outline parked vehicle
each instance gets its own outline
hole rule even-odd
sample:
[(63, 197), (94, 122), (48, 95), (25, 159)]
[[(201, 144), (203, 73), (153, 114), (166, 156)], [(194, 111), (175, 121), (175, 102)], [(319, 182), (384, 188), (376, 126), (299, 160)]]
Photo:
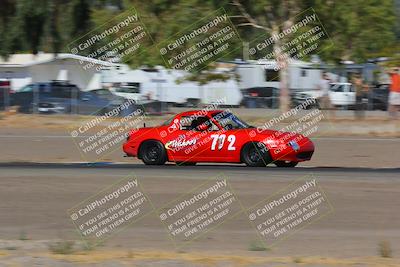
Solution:
[(119, 103), (123, 102), (127, 99), (126, 98), (113, 94), (110, 90), (106, 89), (95, 89), (93, 90), (87, 91), (95, 94), (100, 98), (105, 99), (111, 101)]
[(120, 105), (126, 101), (125, 99), (111, 94), (106, 97), (98, 92), (86, 92), (82, 91), (75, 85), (62, 81), (54, 81), (50, 82), (30, 84), (22, 88), (18, 91), (12, 94), (12, 105), (19, 106), (19, 112), (30, 113), (36, 112), (40, 113), (87, 114), (103, 114), (114, 107)]
[(388, 84), (379, 84), (372, 88), (372, 89), (370, 93), (370, 104), (371, 102), (373, 110), (377, 109), (381, 110), (386, 111), (388, 106), (388, 101), (389, 89), (390, 85)]
[(243, 95), (242, 105), (246, 106), (248, 108), (279, 108), (279, 89), (274, 87), (253, 87), (255, 88), (242, 89), (241, 91)]
[(123, 83), (118, 86), (114, 87), (111, 87), (110, 90), (113, 94), (124, 98), (133, 100), (136, 103), (140, 103), (144, 102), (146, 98), (145, 97), (144, 95), (140, 93), (140, 83)]
[(329, 91), (330, 90), (329, 94), (332, 104), (337, 107), (352, 107), (354, 106), (356, 101), (356, 97), (354, 88), (351, 83), (332, 83), (331, 82)]
[[(345, 107), (350, 108), (354, 107), (355, 103), (355, 92), (353, 87), (351, 83), (331, 83), (329, 90), (329, 95), (332, 105), (336, 107)], [(311, 90), (305, 91), (295, 92), (292, 96), (292, 102), (294, 106), (296, 106), (302, 103), (309, 98), (314, 98), (318, 100), (321, 96), (322, 92), (319, 90)], [(315, 107), (319, 107), (319, 106), (317, 101)]]
[[(356, 101), (355, 96), (355, 91), (351, 83), (331, 83), (330, 88), (329, 94), (332, 104), (336, 107), (345, 107), (349, 109), (354, 109)], [(370, 89), (369, 93), (365, 95), (365, 101), (366, 108), (368, 107), (373, 110), (377, 110), (375, 109), (386, 111), (388, 106), (389, 84), (378, 84)], [(292, 96), (292, 100), (293, 106), (298, 105), (303, 102), (308, 98), (313, 98), (317, 99), (321, 96), (321, 92), (318, 90), (312, 90), (308, 91), (295, 92)], [(318, 101), (314, 107), (319, 107)]]
[(77, 114), (92, 114), (101, 115), (107, 112), (110, 108), (110, 101), (103, 99), (99, 97), (94, 93), (90, 92), (79, 92), (77, 98), (65, 98), (53, 97), (43, 98), (39, 101), (38, 106), (38, 111), (41, 113), (55, 113), (70, 114), (68, 113)]
[(4, 110), (6, 105), (8, 105), (10, 100), (9, 97), (10, 93), (11, 93), (10, 89), (10, 85), (11, 85), (9, 80), (0, 80), (0, 110)]
[(144, 113), (145, 112), (144, 108), (142, 104), (138, 104), (134, 99), (131, 99), (120, 96), (113, 93), (108, 89), (97, 89), (88, 91), (95, 94), (99, 97), (107, 100), (111, 102), (110, 105), (115, 106), (122, 105), (120, 104), (127, 102), (129, 99), (129, 107), (128, 109), (123, 111), (121, 115), (126, 115), (130, 113), (135, 110), (141, 109)]
[(44, 102), (50, 98), (53, 99), (53, 102), (58, 100), (62, 102), (66, 99), (77, 98), (80, 90), (77, 86), (63, 81), (53, 81), (49, 82), (37, 83), (27, 85), (23, 87), (14, 93), (11, 97), (11, 105), (15, 106), (19, 106), (19, 111), (26, 113), (31, 113), (35, 111), (39, 111), (39, 102)]

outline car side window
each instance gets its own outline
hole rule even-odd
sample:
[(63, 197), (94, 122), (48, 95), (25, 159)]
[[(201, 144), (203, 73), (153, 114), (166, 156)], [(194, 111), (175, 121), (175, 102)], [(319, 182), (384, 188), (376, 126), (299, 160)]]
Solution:
[(182, 116), (180, 119), (180, 130), (191, 130), (191, 127), (194, 122), (195, 119), (197, 119), (193, 116)]
[(176, 117), (173, 117), (169, 119), (168, 120), (161, 124), (161, 126), (169, 126), (172, 122), (172, 120)]
[(41, 95), (50, 96), (51, 96), (52, 89), (50, 85), (46, 84), (41, 84), (37, 87), (40, 89), (38, 89)]
[(218, 127), (206, 116), (182, 116), (180, 120), (180, 129), (183, 130), (204, 131), (217, 131)]
[(335, 92), (344, 92), (344, 86), (342, 85), (333, 85), (331, 88), (332, 91)]
[(66, 93), (65, 87), (56, 85), (55, 84), (52, 88), (51, 93), (52, 97), (63, 98), (68, 98), (68, 96), (66, 96), (67, 92)]
[(33, 85), (31, 84), (29, 85), (27, 85), (20, 89), (19, 92), (32, 92), (33, 90)]
[(83, 100), (88, 100), (92, 99), (92, 95), (86, 92), (84, 92), (80, 94), (80, 98)]

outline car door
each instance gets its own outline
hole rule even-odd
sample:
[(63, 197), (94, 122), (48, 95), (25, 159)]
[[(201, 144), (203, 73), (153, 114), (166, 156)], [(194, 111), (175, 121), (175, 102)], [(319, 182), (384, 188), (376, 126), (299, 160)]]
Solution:
[(347, 98), (347, 105), (355, 105), (356, 101), (356, 95), (354, 86), (351, 84), (346, 84)]
[(207, 146), (207, 150), (203, 150), (203, 155), (207, 160), (215, 162), (232, 162), (237, 161), (237, 154), (240, 149), (238, 146), (237, 141), (241, 139), (240, 134), (242, 130), (237, 128), (233, 121), (223, 120), (227, 117), (220, 117), (224, 112), (219, 113), (221, 114), (214, 114), (212, 121), (216, 127), (216, 131), (211, 131), (209, 136), (210, 140)]
[[(171, 161), (192, 161), (196, 162), (209, 160), (210, 156), (209, 151), (212, 143), (212, 139), (211, 135), (219, 129), (215, 124), (212, 124), (209, 117), (205, 116), (187, 115), (189, 116), (183, 116), (177, 117), (168, 129), (168, 133), (164, 137), (165, 148), (167, 149), (168, 156)], [(209, 127), (206, 123), (209, 122)], [(205, 126), (202, 128), (198, 126)]]
[[(216, 121), (207, 115), (207, 116), (197, 118), (201, 121), (198, 123), (200, 129), (197, 130), (198, 141), (197, 145), (199, 147), (196, 152), (196, 157), (200, 158), (204, 161), (221, 162), (226, 162), (230, 155), (229, 151), (227, 151), (227, 147), (233, 142), (236, 141), (230, 138), (235, 138), (235, 136), (231, 134), (232, 130), (226, 130), (221, 128)], [(230, 146), (228, 150), (232, 149)], [(206, 127), (200, 127), (202, 126), (208, 126)]]
[(345, 91), (346, 89), (344, 84), (333, 84), (330, 88), (330, 95), (331, 103), (336, 106), (338, 106), (347, 105), (348, 101), (348, 92)]
[(237, 144), (236, 143), (238, 136), (239, 130), (235, 129), (230, 130), (221, 130), (210, 133), (210, 141), (207, 146), (207, 150), (203, 151), (203, 156), (210, 161), (221, 162), (226, 162), (233, 161), (236, 157)]
[(35, 85), (34, 84), (30, 84), (23, 87), (12, 95), (11, 101), (11, 105), (24, 106), (29, 106), (32, 104), (33, 100), (33, 93)]

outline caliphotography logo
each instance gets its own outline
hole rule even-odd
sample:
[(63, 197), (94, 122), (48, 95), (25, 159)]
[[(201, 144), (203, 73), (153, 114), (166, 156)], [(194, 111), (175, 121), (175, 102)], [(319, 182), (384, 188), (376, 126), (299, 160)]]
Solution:
[[(84, 70), (89, 70), (92, 68), (98, 71), (104, 68), (105, 62), (109, 62), (108, 66), (114, 66), (113, 63), (120, 63), (123, 59), (127, 60), (144, 52), (147, 47), (152, 45), (152, 40), (140, 18), (135, 8), (131, 9), (114, 17), (95, 29), (87, 33), (67, 45), (71, 53), (82, 57), (80, 61), (81, 65)], [(87, 57), (91, 60), (86, 60)]]
[(225, 175), (221, 174), (216, 177), (208, 179), (207, 181), (197, 186), (187, 193), (181, 196), (175, 200), (158, 209), (159, 218), (164, 225), (170, 237), (176, 248), (183, 248), (188, 246), (190, 242), (196, 240), (235, 216), (243, 211), (234, 192), (229, 183), (228, 179)]
[(120, 104), (105, 106), (94, 114), (96, 115), (100, 112), (100, 116), (95, 116), (82, 122), (75, 126), (69, 128), (71, 136), (83, 160), (87, 162), (94, 162), (99, 161), (117, 149), (120, 149), (121, 146), (131, 134), (134, 134), (146, 123), (147, 117), (144, 107), (136, 104), (135, 100), (129, 99)]

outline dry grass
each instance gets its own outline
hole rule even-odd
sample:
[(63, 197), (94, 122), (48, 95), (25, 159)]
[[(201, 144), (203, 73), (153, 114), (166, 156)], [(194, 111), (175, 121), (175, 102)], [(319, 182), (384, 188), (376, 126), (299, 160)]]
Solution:
[(379, 243), (378, 248), (378, 253), (381, 257), (386, 258), (391, 258), (392, 256), (392, 250), (389, 242), (387, 241), (383, 241)]
[(65, 255), (72, 254), (75, 252), (74, 248), (75, 242), (73, 241), (58, 241), (48, 245), (50, 251), (55, 254), (60, 254)]
[(164, 261), (175, 261), (191, 263), (198, 263), (204, 265), (233, 266), (239, 266), (268, 265), (273, 264), (277, 265), (282, 264), (291, 264), (295, 263), (304, 266), (312, 265), (313, 266), (352, 266), (389, 267), (400, 266), (400, 261), (392, 258), (369, 257), (357, 258), (350, 258), (346, 259), (342, 258), (310, 257), (304, 256), (300, 257), (274, 257), (266, 256), (244, 255), (224, 255), (209, 253), (184, 253), (160, 251), (94, 251), (86, 253), (77, 252), (70, 255), (59, 255), (52, 254), (47, 256), (55, 259), (73, 262), (88, 263), (99, 263), (113, 261), (113, 260), (127, 264), (138, 263), (144, 261), (149, 262), (154, 261), (158, 263)]
[[(340, 134), (352, 135), (375, 136), (389, 137), (393, 136), (395, 137), (400, 136), (400, 124), (395, 121), (390, 121), (383, 117), (373, 117), (360, 121), (356, 121), (350, 117), (348, 118), (338, 118), (333, 121), (324, 120), (319, 123), (320, 129), (312, 136), (328, 136)], [(71, 131), (79, 127), (85, 122), (95, 118), (94, 116), (74, 115), (44, 115), (22, 114), (17, 113), (9, 114), (0, 113), (0, 128), (49, 129), (67, 131)], [(260, 126), (269, 121), (272, 117), (261, 113), (257, 116), (253, 115), (240, 115), (240, 111), (239, 116), (245, 121), (251, 125)], [(147, 116), (145, 121), (147, 126), (157, 126), (168, 119), (173, 115), (165, 115), (163, 116)], [(274, 126), (276, 130), (284, 127), (293, 121), (287, 118), (285, 121)], [(118, 118), (107, 119), (107, 123), (120, 120)], [(98, 127), (92, 127), (93, 131), (99, 130), (105, 125)], [(350, 131), (351, 127), (357, 127), (354, 132)], [(375, 128), (371, 128), (372, 124)]]

